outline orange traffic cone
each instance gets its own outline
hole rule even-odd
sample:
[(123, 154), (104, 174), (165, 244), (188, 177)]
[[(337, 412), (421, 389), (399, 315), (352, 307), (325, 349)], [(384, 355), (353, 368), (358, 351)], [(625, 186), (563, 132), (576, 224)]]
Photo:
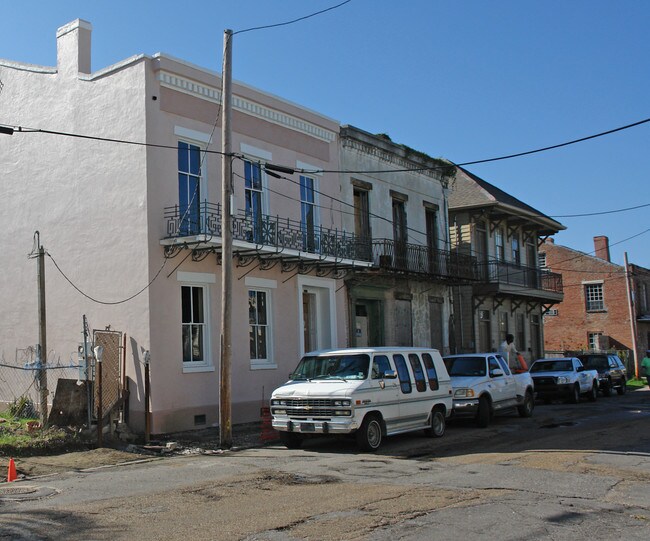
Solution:
[(17, 474), (14, 459), (10, 457), (8, 468), (7, 482), (12, 482), (16, 480), (17, 478)]

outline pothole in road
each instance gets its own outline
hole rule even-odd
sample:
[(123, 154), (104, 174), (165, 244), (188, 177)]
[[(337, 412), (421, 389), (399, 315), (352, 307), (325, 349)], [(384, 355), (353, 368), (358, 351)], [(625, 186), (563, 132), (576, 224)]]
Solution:
[(564, 421), (566, 422), (551, 423), (539, 426), (541, 427), (539, 428), (544, 428), (548, 429), (566, 427), (570, 426), (574, 426), (578, 423), (570, 421)]
[(15, 501), (34, 500), (47, 497), (57, 493), (56, 489), (48, 487), (28, 486), (30, 485), (17, 486), (6, 486), (0, 487), (0, 500), (7, 501)]

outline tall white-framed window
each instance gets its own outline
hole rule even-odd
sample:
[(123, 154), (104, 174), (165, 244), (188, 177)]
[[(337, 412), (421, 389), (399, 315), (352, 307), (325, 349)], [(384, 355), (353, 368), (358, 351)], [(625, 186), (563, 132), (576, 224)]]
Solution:
[(500, 227), (495, 230), (495, 243), (496, 259), (501, 262), (505, 261), (504, 233)]
[(248, 299), (249, 331), (249, 353), (251, 369), (266, 369), (277, 368), (274, 358), (273, 349), (273, 329), (272, 292), (276, 285), (275, 281), (248, 277), (246, 279)]
[(205, 196), (202, 192), (201, 147), (188, 141), (178, 140), (178, 172), (179, 206), (179, 230), (182, 235), (195, 235), (201, 233), (201, 220), (200, 207), (201, 201)]
[(316, 182), (314, 178), (309, 176), (300, 175), (300, 190), (301, 212), (301, 226), (303, 249), (308, 252), (313, 252), (317, 251), (316, 227), (317, 220), (316, 201)]
[(249, 226), (248, 234), (250, 238), (246, 239), (252, 242), (261, 243), (263, 234), (263, 220), (265, 204), (264, 197), (264, 191), (263, 172), (260, 162), (244, 161), (245, 193), (245, 211)]
[(215, 283), (215, 275), (206, 273), (178, 272), (177, 279), (180, 283), (181, 319), (181, 345), (183, 372), (214, 371), (214, 365), (211, 350), (210, 319), (210, 302), (209, 285)]
[(585, 291), (585, 302), (587, 312), (594, 311), (605, 311), (603, 282), (601, 280), (600, 282), (584, 283)]
[(520, 244), (519, 235), (520, 234), (516, 233), (511, 236), (511, 248), (512, 260), (516, 265), (520, 265), (521, 261), (521, 249)]

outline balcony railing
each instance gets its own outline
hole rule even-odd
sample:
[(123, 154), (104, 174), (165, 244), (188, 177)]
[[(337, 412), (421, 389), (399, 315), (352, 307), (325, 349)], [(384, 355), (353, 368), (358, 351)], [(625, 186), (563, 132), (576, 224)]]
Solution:
[(484, 263), (479, 263), (479, 267), (482, 280), (491, 283), (497, 283), (521, 286), (527, 288), (558, 293), (563, 293), (562, 275), (534, 267), (530, 267), (508, 262), (489, 261)]
[(426, 246), (407, 243), (400, 243), (390, 239), (378, 239), (372, 241), (372, 253), (373, 263), (380, 268), (400, 272), (422, 275), (435, 276), (447, 279), (477, 280), (479, 276), (476, 258), (473, 256), (440, 250), (433, 250)]
[[(259, 214), (251, 214), (240, 211), (232, 217), (232, 230), (233, 240), (250, 243), (260, 247), (272, 248), (277, 251), (294, 250), (299, 252), (340, 259), (370, 261), (370, 251), (367, 244), (353, 234), (320, 226), (308, 226), (296, 220)], [(165, 208), (167, 238), (187, 237), (203, 235), (218, 237), (222, 237), (222, 212), (221, 205), (204, 202), (187, 210), (178, 205)]]

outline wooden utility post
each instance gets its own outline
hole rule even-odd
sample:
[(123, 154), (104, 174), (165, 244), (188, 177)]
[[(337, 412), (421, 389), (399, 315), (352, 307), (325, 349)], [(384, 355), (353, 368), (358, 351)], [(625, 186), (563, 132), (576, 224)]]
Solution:
[(634, 359), (634, 366), (635, 378), (639, 378), (639, 367), (638, 352), (637, 335), (636, 312), (629, 268), (628, 257), (627, 252), (624, 252), (625, 273), (626, 281), (626, 287), (628, 304), (630, 321), (630, 327), (632, 338), (632, 343)]
[(37, 271), (38, 293), (39, 342), (37, 349), (37, 361), (39, 364), (39, 370), (38, 374), (40, 393), (40, 402), (41, 422), (43, 427), (47, 427), (48, 411), (48, 406), (47, 399), (48, 395), (47, 374), (47, 353), (46, 318), (45, 285), (45, 252), (44, 248), (40, 243), (40, 234), (37, 230), (35, 233), (35, 240), (37, 244)]
[(225, 448), (232, 448), (231, 403), (232, 330), (232, 231), (231, 220), (232, 210), (231, 206), (232, 192), (231, 120), (232, 104), (232, 78), (231, 74), (232, 54), (232, 30), (224, 30), (223, 54), (222, 91), (222, 178), (222, 289), (221, 312), (221, 347), (220, 370), (220, 447)]

